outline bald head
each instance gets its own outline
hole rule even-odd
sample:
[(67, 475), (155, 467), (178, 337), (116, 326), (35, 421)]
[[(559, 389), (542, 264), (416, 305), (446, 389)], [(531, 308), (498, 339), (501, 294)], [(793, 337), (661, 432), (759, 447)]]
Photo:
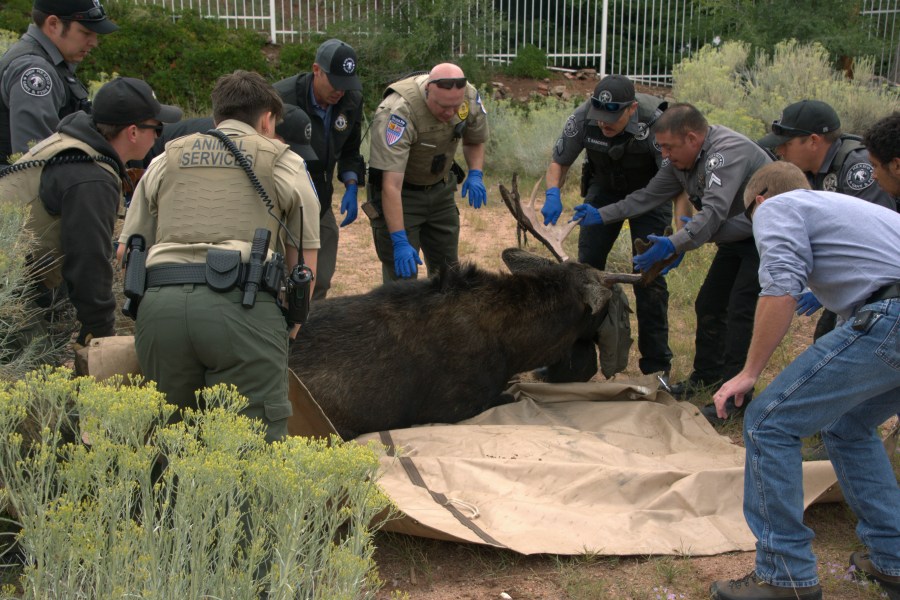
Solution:
[(457, 113), (464, 101), (467, 82), (463, 70), (457, 65), (450, 63), (442, 63), (437, 65), (430, 71), (425, 89), (426, 103), (431, 113), (441, 122), (449, 122)]
[(432, 68), (429, 74), (429, 80), (457, 78), (461, 78), (465, 77), (463, 70), (458, 66), (452, 63), (441, 63)]

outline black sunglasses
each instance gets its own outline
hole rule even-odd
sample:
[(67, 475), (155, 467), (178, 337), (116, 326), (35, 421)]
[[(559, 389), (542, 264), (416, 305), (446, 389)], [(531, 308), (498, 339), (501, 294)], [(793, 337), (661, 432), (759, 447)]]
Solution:
[(151, 129), (155, 131), (155, 135), (158, 139), (162, 134), (164, 125), (160, 124), (156, 125), (144, 124), (139, 123), (134, 125), (140, 129)]
[(102, 6), (97, 6), (88, 10), (76, 12), (60, 18), (64, 20), (81, 21), (92, 22), (101, 21), (106, 18), (106, 13)]
[[(752, 215), (757, 205), (756, 196), (745, 209), (744, 214), (749, 221), (752, 222)], [(768, 190), (768, 187), (766, 187), (757, 194), (757, 196), (765, 196)]]
[(771, 128), (772, 131), (775, 135), (793, 137), (799, 137), (813, 134), (815, 132), (789, 127), (783, 125), (777, 120), (772, 123)]
[(449, 90), (454, 88), (461, 89), (465, 87), (467, 83), (467, 77), (460, 77), (458, 78), (442, 78), (428, 81), (427, 84), (433, 84), (442, 89)]
[(590, 99), (593, 106), (596, 109), (608, 112), (618, 112), (630, 106), (634, 102), (604, 102), (599, 99), (592, 96)]

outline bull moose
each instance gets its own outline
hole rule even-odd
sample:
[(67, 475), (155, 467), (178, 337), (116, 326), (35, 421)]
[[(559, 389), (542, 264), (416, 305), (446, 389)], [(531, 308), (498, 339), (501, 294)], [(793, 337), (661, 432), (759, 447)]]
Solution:
[[(604, 273), (588, 265), (572, 262), (557, 262), (517, 249), (506, 249), (501, 256), (511, 273), (491, 272), (470, 264), (443, 269), (430, 279), (391, 282), (364, 294), (326, 299), (316, 303), (291, 350), (289, 364), (345, 440), (364, 433), (406, 427), (417, 424), (458, 422), (513, 399), (503, 393), (513, 375), (564, 360), (578, 341), (593, 338), (605, 316), (615, 282), (638, 283), (641, 275)], [(501, 188), (502, 193), (518, 204), (515, 180), (512, 194)]]

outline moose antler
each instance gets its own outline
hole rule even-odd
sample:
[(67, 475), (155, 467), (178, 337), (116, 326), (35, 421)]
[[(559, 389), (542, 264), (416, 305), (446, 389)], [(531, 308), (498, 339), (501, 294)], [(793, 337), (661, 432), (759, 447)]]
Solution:
[(543, 224), (543, 219), (537, 212), (535, 204), (539, 188), (543, 181), (543, 177), (537, 181), (534, 187), (528, 204), (523, 206), (518, 190), (518, 178), (515, 172), (512, 178), (512, 189), (511, 193), (502, 183), (499, 187), (504, 202), (518, 223), (517, 233), (519, 237), (519, 247), (523, 245), (523, 232), (529, 233), (546, 246), (558, 261), (562, 262), (567, 261), (568, 257), (563, 246), (564, 241), (577, 225), (577, 222), (571, 222), (564, 225), (547, 226)]

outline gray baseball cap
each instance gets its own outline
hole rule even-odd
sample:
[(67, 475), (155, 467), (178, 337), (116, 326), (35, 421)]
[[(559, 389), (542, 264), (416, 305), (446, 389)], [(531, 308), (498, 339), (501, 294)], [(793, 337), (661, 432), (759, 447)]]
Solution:
[(591, 105), (588, 111), (588, 119), (601, 121), (605, 123), (615, 123), (624, 111), (635, 102), (635, 89), (631, 79), (621, 75), (607, 75), (597, 85), (590, 99)]
[(107, 18), (106, 12), (98, 0), (34, 0), (32, 8), (50, 15), (54, 15), (64, 21), (76, 21), (89, 30), (99, 34), (107, 34), (118, 30), (118, 26)]
[(310, 118), (304, 110), (295, 105), (285, 104), (283, 119), (275, 128), (276, 133), (281, 136), (294, 152), (298, 154), (306, 161), (313, 161), (318, 159), (317, 155), (311, 145), (312, 131), (312, 126)]
[(357, 69), (357, 55), (352, 47), (338, 39), (330, 39), (320, 45), (316, 53), (315, 62), (326, 74), (330, 84), (337, 90), (346, 91), (363, 89), (361, 83), (356, 73)]
[(95, 95), (92, 105), (92, 115), (95, 123), (114, 125), (136, 124), (149, 119), (156, 119), (163, 123), (174, 123), (180, 121), (183, 114), (181, 109), (175, 106), (161, 104), (157, 99), (151, 87), (143, 80), (127, 77), (119, 77), (103, 85)]

